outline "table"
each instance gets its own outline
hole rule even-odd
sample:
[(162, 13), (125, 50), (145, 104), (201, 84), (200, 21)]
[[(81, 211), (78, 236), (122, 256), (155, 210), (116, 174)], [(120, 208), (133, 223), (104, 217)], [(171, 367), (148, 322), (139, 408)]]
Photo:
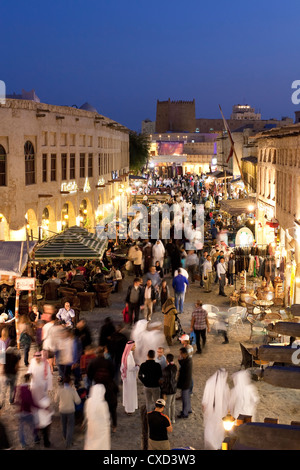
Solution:
[(253, 304), (261, 310), (260, 314), (259, 314), (261, 319), (263, 319), (269, 308), (274, 305), (274, 302), (270, 300), (257, 300), (253, 301)]

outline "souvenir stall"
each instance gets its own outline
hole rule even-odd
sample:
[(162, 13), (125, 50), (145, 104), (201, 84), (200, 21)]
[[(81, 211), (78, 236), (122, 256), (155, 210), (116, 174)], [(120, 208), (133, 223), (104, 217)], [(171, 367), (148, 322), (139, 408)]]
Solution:
[(275, 305), (284, 305), (284, 286), (285, 260), (284, 253), (276, 247), (275, 243), (267, 245), (239, 246), (234, 249), (236, 277), (240, 279), (241, 287), (239, 294), (241, 303), (249, 295), (257, 300), (270, 300)]
[(220, 212), (224, 220), (226, 220), (226, 224), (228, 231), (228, 238), (231, 246), (238, 245), (253, 245), (252, 240), (248, 241), (248, 236), (242, 231), (240, 235), (240, 240), (236, 240), (237, 233), (242, 229), (247, 229), (247, 233), (249, 233), (250, 238), (254, 239), (255, 225), (255, 220), (254, 216), (256, 208), (256, 200), (252, 196), (244, 199), (223, 199), (220, 203)]

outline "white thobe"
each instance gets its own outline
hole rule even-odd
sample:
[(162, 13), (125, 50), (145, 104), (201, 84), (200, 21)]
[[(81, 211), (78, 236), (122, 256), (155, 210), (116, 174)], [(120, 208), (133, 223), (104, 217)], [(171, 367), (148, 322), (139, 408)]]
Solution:
[(135, 363), (135, 359), (131, 350), (127, 358), (127, 369), (126, 378), (123, 379), (123, 405), (125, 408), (126, 413), (133, 413), (138, 407), (137, 383), (137, 379), (138, 367)]
[(230, 391), (227, 382), (227, 371), (220, 369), (214, 375), (207, 380), (204, 391), (202, 400), (204, 423), (204, 436), (205, 448), (208, 450), (220, 450), (225, 434), (222, 418), (227, 415), (229, 408)]
[(28, 369), (28, 373), (32, 375), (31, 378), (31, 389), (34, 401), (38, 404), (44, 397), (48, 396), (48, 391), (52, 390), (52, 373), (48, 361), (42, 360), (38, 363), (34, 357), (31, 361)]
[(84, 446), (84, 450), (110, 450), (111, 448), (110, 414), (108, 405), (105, 399), (105, 388), (103, 384), (96, 384), (91, 387), (89, 396), (84, 405), (84, 423), (86, 424), (86, 428)]
[(160, 243), (157, 244), (157, 243), (154, 244), (152, 250), (153, 261), (153, 265), (155, 265), (156, 262), (159, 261), (161, 267), (163, 267), (165, 250), (164, 246), (161, 241)]

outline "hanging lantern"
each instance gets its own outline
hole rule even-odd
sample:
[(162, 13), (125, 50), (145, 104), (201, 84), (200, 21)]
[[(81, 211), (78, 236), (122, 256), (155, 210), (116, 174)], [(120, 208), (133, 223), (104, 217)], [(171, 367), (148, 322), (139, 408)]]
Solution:
[(276, 220), (278, 219), (273, 218), (273, 219), (270, 220), (272, 221), (267, 221), (266, 224), (267, 225), (271, 227), (272, 228), (278, 228), (279, 224), (280, 223)]

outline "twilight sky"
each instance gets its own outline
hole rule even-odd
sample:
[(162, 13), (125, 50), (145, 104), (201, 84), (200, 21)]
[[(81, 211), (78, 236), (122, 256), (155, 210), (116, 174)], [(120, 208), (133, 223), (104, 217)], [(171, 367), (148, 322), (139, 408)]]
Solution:
[(219, 103), (228, 119), (233, 104), (250, 104), (260, 111), (263, 119), (289, 117), (294, 118), (294, 112), (300, 108), (292, 103), (292, 82), (300, 79), (300, 47), (299, 30), (300, 0), (253, 0), (246, 2), (239, 0), (215, 0), (211, 2), (199, 0), (51, 0), (3, 1), (0, 6), (1, 54), (0, 80), (5, 81), (7, 93), (35, 90), (42, 102), (60, 105), (80, 106), (88, 100), (100, 113), (140, 132), (142, 119), (155, 120), (156, 100), (196, 100), (196, 117), (220, 118)]

